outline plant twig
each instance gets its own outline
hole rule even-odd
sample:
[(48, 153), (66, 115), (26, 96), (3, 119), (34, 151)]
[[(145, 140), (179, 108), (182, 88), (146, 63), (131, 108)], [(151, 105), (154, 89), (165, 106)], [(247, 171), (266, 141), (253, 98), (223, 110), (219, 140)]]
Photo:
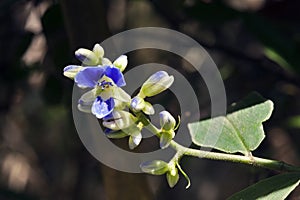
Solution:
[[(245, 164), (254, 166), (273, 170), (281, 172), (300, 172), (300, 167), (297, 167), (286, 163), (281, 161), (274, 160), (262, 158), (251, 156), (247, 156), (231, 154), (212, 152), (196, 149), (185, 147), (176, 142), (176, 141), (172, 140), (170, 144), (171, 147), (177, 151), (177, 155), (178, 159), (184, 155), (214, 160), (219, 160), (232, 162)], [(156, 127), (150, 122), (149, 121), (147, 126), (145, 126), (148, 130), (155, 134), (158, 137), (160, 137), (160, 130)]]

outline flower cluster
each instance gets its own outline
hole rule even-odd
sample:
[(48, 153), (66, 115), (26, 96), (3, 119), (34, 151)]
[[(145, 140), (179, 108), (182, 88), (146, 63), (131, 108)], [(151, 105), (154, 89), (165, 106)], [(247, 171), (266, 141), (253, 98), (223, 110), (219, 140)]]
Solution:
[[(159, 71), (148, 78), (142, 86), (137, 96), (133, 97), (133, 98), (121, 88), (126, 85), (123, 73), (128, 63), (127, 56), (122, 55), (113, 62), (104, 57), (104, 49), (97, 43), (92, 50), (82, 48), (78, 49), (75, 53), (76, 58), (83, 63), (80, 65), (70, 65), (64, 68), (64, 75), (69, 78), (73, 79), (76, 84), (79, 88), (87, 88), (90, 90), (81, 96), (78, 102), (78, 109), (83, 112), (92, 113), (97, 118), (102, 120), (102, 125), (106, 128), (105, 132), (108, 138), (120, 138), (129, 136), (129, 146), (132, 150), (139, 145), (142, 139), (141, 131), (144, 127), (144, 125), (137, 116), (137, 113), (141, 112), (147, 115), (153, 115), (155, 112), (151, 103), (146, 101), (145, 98), (156, 95), (164, 91), (170, 87), (174, 80), (173, 76), (169, 76), (165, 71)], [(164, 139), (163, 146), (165, 148), (174, 135), (174, 133), (168, 140)], [(169, 135), (173, 131), (166, 131)]]

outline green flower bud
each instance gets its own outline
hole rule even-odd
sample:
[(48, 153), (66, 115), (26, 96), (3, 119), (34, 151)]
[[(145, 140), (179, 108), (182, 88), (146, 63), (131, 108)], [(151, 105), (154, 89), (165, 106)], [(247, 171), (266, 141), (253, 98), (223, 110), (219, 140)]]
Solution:
[(150, 97), (158, 94), (164, 91), (170, 87), (174, 80), (174, 78), (173, 76), (169, 76), (167, 72), (163, 71), (158, 71), (147, 79), (142, 86), (140, 92), (138, 96), (145, 97)]
[(145, 101), (144, 105), (145, 103), (145, 105), (143, 109), (142, 110), (145, 114), (149, 115), (153, 115), (155, 112), (154, 108), (153, 107), (150, 103)]
[(140, 143), (142, 139), (142, 135), (140, 132), (137, 134), (132, 134), (129, 138), (128, 143), (129, 147), (131, 150), (137, 147)]
[(163, 149), (167, 148), (175, 135), (174, 131), (164, 131), (161, 133), (160, 142), (160, 148)]
[(174, 168), (174, 170), (170, 171), (166, 174), (167, 181), (170, 187), (173, 188), (177, 183), (179, 179), (179, 174), (177, 168)]
[(176, 163), (173, 161), (171, 161), (168, 165), (169, 169), (166, 175), (167, 180), (170, 187), (173, 188), (177, 183), (179, 179), (178, 169), (176, 167)]
[(142, 171), (146, 173), (148, 173), (154, 175), (161, 175), (166, 173), (169, 169), (169, 167), (167, 163), (161, 160), (152, 160), (154, 161), (149, 161), (145, 162), (140, 165)]
[(176, 122), (176, 121), (172, 115), (167, 111), (163, 111), (159, 113), (160, 123), (162, 129), (167, 131), (172, 130), (175, 128)]
[(121, 72), (124, 71), (128, 63), (127, 57), (126, 55), (122, 55), (114, 61), (113, 64), (115, 67), (119, 68)]
[(81, 48), (76, 51), (75, 50), (75, 55), (77, 59), (81, 61), (83, 64), (88, 65), (90, 66), (97, 65), (99, 60), (98, 58), (93, 51), (87, 49)]

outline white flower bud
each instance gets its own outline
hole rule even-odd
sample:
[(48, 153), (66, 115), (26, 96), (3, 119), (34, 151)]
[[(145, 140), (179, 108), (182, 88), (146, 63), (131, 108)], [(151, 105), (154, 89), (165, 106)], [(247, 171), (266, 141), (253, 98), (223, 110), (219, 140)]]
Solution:
[(102, 58), (104, 55), (104, 50), (99, 44), (95, 44), (93, 50), (93, 51), (97, 58)]
[(159, 113), (160, 123), (162, 129), (167, 131), (172, 130), (173, 130), (176, 124), (176, 121), (172, 115), (167, 111), (163, 111)]
[(174, 80), (174, 78), (173, 76), (169, 76), (167, 72), (163, 71), (158, 71), (147, 79), (143, 85), (142, 85), (139, 96), (144, 97), (142, 96), (150, 97), (158, 94), (162, 92), (170, 87)]
[(126, 55), (121, 55), (120, 57), (116, 59), (113, 63), (114, 66), (120, 69), (121, 72), (124, 71), (128, 63), (128, 60)]
[(63, 74), (65, 76), (69, 78), (74, 79), (74, 78), (81, 69), (82, 71), (83, 67), (81, 66), (74, 65), (70, 65), (66, 67), (65, 67), (63, 71), (64, 71)]
[(150, 103), (145, 101), (145, 105), (143, 109), (142, 109), (145, 114), (150, 115), (154, 115), (155, 111), (153, 107)]
[(99, 60), (95, 53), (92, 51), (87, 49), (81, 48), (79, 49), (75, 52), (75, 54), (76, 58), (82, 62), (83, 64), (91, 66), (96, 65), (98, 64)]

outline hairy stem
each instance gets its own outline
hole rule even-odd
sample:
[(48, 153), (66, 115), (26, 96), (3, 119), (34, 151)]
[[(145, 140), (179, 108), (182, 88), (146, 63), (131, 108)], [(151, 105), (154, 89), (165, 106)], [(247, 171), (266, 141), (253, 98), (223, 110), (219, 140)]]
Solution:
[[(219, 160), (232, 162), (245, 164), (254, 166), (273, 170), (283, 172), (300, 172), (300, 167), (293, 166), (281, 161), (267, 159), (251, 156), (246, 156), (230, 154), (222, 153), (212, 152), (185, 147), (176, 142), (177, 141), (172, 140), (170, 144), (171, 147), (177, 151), (176, 155), (176, 159), (180, 159), (183, 155), (192, 156), (200, 158), (202, 158), (214, 160)], [(145, 127), (154, 134), (159, 137), (160, 137), (160, 130), (154, 126), (151, 122), (148, 121), (148, 123)]]

